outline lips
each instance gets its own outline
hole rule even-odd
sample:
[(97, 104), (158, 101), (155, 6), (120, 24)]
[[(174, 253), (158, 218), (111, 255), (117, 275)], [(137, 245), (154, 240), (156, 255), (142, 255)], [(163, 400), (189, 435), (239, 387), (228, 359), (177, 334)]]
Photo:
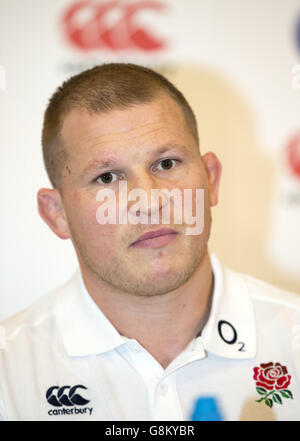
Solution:
[(161, 229), (153, 231), (150, 231), (142, 235), (134, 242), (130, 245), (132, 246), (144, 243), (146, 243), (148, 240), (150, 245), (150, 240), (156, 238), (164, 236), (175, 235), (179, 234), (174, 230), (169, 228), (161, 228)]

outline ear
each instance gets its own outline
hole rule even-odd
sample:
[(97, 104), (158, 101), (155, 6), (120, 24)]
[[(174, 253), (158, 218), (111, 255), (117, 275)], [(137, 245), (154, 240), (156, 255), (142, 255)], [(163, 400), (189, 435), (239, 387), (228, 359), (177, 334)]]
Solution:
[(49, 189), (43, 188), (38, 191), (37, 197), (38, 205), (38, 209), (39, 213), (42, 218), (56, 235), (62, 239), (67, 239), (71, 237), (70, 231), (68, 226), (67, 219), (65, 214), (62, 200), (59, 191), (56, 189)]
[(217, 205), (218, 201), (218, 196), (220, 180), (222, 172), (222, 167), (221, 163), (215, 154), (211, 152), (209, 152), (202, 156), (203, 162), (207, 172), (209, 185), (210, 199), (211, 206)]

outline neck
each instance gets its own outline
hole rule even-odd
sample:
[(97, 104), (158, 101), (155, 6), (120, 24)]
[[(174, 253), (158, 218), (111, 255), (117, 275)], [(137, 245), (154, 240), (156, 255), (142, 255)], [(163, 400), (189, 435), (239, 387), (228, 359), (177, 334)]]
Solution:
[(175, 290), (162, 295), (147, 297), (134, 295), (126, 292), (120, 292), (102, 285), (87, 269), (81, 266), (81, 271), (86, 288), (94, 301), (122, 336), (136, 339), (164, 368), (186, 347), (188, 343), (200, 333), (208, 318), (210, 309), (213, 286), (213, 275), (207, 250), (198, 267), (192, 276), (186, 283)]

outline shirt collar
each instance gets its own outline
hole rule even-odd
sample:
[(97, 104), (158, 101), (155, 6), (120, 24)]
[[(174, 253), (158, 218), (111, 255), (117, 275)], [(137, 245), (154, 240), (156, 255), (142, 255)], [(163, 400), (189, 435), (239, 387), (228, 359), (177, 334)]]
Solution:
[[(253, 308), (246, 284), (241, 276), (225, 267), (213, 253), (210, 257), (214, 276), (214, 284), (212, 304), (209, 318), (199, 337), (195, 338), (194, 346), (199, 347), (199, 352), (207, 351), (220, 356), (241, 359), (254, 357), (256, 349), (256, 340), (255, 321)], [(126, 343), (129, 339), (121, 335), (91, 298), (86, 289), (79, 268), (70, 280), (64, 285), (58, 298), (57, 317), (65, 348), (69, 356), (82, 356), (102, 353), (116, 348)]]
[(97, 354), (112, 350), (125, 343), (128, 339), (122, 336), (106, 317), (90, 296), (85, 287), (79, 267), (71, 279), (71, 280), (64, 285), (60, 296), (58, 296), (57, 318), (66, 351), (71, 356), (81, 356)]
[(225, 267), (213, 253), (210, 257), (214, 276), (214, 289), (211, 309), (209, 318), (201, 334), (204, 347), (207, 351), (217, 355), (229, 358), (245, 359), (254, 357), (256, 352), (256, 328), (254, 310), (248, 287), (242, 275)]

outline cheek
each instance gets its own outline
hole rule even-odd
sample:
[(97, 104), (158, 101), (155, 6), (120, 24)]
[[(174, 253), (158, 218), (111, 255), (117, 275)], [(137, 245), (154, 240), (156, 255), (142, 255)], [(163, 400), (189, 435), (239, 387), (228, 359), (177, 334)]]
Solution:
[(105, 224), (99, 224), (96, 218), (96, 213), (97, 207), (92, 207), (88, 209), (85, 209), (84, 213), (80, 215), (79, 226), (80, 230), (79, 234), (81, 234), (81, 239), (89, 243), (89, 246), (99, 250), (103, 255), (107, 254), (110, 250), (114, 248), (117, 239), (118, 227), (117, 225)]
[(106, 264), (116, 257), (116, 252), (118, 248), (118, 243), (117, 226), (108, 224), (102, 225), (99, 224), (96, 219), (96, 212), (95, 208), (86, 209), (86, 206), (84, 211), (77, 215), (73, 229), (72, 236), (74, 240), (74, 244), (77, 244), (83, 252), (95, 261), (102, 264)]
[(82, 244), (84, 242), (91, 247), (99, 246), (101, 244), (106, 247), (107, 250), (114, 245), (117, 232), (117, 226), (108, 224), (100, 225), (97, 219), (96, 214), (100, 204), (96, 200), (90, 196), (84, 196), (79, 193), (75, 193), (68, 199), (69, 203), (67, 209), (67, 215), (72, 235), (75, 241), (79, 239)]
[(96, 201), (91, 199), (92, 198), (84, 197), (78, 192), (73, 193), (71, 198), (68, 199), (69, 203), (68, 208), (68, 217), (76, 231), (84, 229), (84, 230), (89, 231), (89, 230), (93, 231), (97, 226), (96, 215), (97, 206)]
[(191, 179), (193, 187), (196, 188), (207, 189), (208, 187), (208, 178), (206, 170), (205, 170), (204, 166), (200, 165), (192, 169), (191, 175)]

